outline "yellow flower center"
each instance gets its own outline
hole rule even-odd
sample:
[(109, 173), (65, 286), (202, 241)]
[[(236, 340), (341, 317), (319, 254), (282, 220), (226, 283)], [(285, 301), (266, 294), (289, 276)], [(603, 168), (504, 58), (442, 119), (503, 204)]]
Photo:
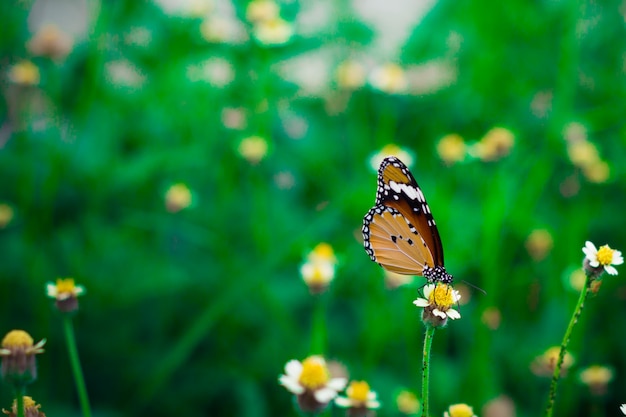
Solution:
[(609, 265), (612, 263), (614, 251), (607, 245), (603, 245), (605, 246), (600, 247), (597, 254), (597, 258), (598, 262), (602, 265)]
[(304, 387), (313, 390), (325, 386), (330, 378), (330, 375), (324, 360), (320, 357), (316, 356), (312, 356), (304, 360), (302, 364), (303, 366), (299, 381)]
[(450, 417), (471, 417), (474, 415), (472, 407), (469, 406), (465, 404), (457, 404), (449, 407), (449, 413)]
[(70, 278), (58, 278), (56, 282), (57, 292), (60, 293), (73, 293), (75, 290), (75, 284), (74, 279)]
[(364, 403), (367, 401), (370, 388), (367, 382), (363, 381), (353, 381), (350, 385), (347, 390), (347, 394), (350, 399), (360, 402)]
[(437, 284), (434, 289), (431, 293), (429, 297), (429, 302), (434, 305), (440, 310), (444, 311), (450, 308), (455, 303), (453, 295), (453, 291), (452, 287), (446, 284)]
[(34, 407), (36, 404), (34, 400), (30, 397), (28, 396), (24, 396), (23, 398), (24, 406), (25, 408)]
[(2, 343), (2, 347), (5, 348), (32, 347), (34, 342), (32, 337), (26, 332), (21, 330), (12, 330), (3, 338)]

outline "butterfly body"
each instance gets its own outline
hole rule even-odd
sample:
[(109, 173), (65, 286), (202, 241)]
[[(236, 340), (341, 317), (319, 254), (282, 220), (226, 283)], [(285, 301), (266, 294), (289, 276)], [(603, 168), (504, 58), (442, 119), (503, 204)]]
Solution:
[(403, 274), (424, 276), (428, 282), (452, 283), (453, 277), (445, 270), (442, 244), (436, 224), (422, 191), (406, 166), (397, 157), (387, 157), (382, 162), (378, 172), (378, 184), (375, 205), (364, 217), (362, 230), (365, 249), (371, 259), (389, 271)]

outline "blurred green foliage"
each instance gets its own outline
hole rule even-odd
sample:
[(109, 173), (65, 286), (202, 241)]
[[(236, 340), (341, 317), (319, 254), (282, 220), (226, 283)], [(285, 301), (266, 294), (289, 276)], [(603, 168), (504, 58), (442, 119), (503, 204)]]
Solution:
[[(70, 275), (88, 289), (75, 320), (80, 354), (95, 415), (188, 415), (258, 416), (294, 414), (291, 395), (276, 383), (286, 361), (310, 354), (314, 312), (322, 302), (327, 357), (344, 363), (355, 379), (366, 379), (382, 400), (381, 416), (398, 416), (394, 396), (403, 387), (419, 392), (423, 326), (412, 302), (422, 281), (390, 291), (384, 286), (382, 269), (369, 260), (360, 243), (361, 220), (374, 201), (376, 181), (369, 157), (391, 142), (415, 154), (413, 170), (435, 214), (446, 252), (447, 267), (455, 276), (487, 291), (485, 295), (471, 289), (460, 319), (436, 334), (432, 356), (431, 410), (438, 416), (451, 403), (468, 402), (478, 414), (487, 402), (503, 394), (514, 400), (518, 417), (542, 414), (550, 380), (531, 373), (532, 359), (560, 342), (578, 294), (568, 285), (568, 275), (580, 266), (585, 239), (626, 250), (624, 203), (626, 188), (626, 37), (624, 7), (619, 1), (439, 1), (412, 30), (398, 52), (370, 48), (380, 31), (356, 13), (351, 2), (278, 2), (282, 16), (296, 31), (285, 45), (267, 46), (251, 35), (254, 26), (246, 19), (246, 2), (233, 3), (234, 19), (244, 31), (243, 41), (207, 42), (200, 31), (205, 14), (171, 14), (154, 3), (116, 0), (88, 7), (94, 18), (63, 60), (35, 56), (26, 44), (33, 35), (31, 1), (1, 3), (0, 67), (3, 74), (2, 128), (0, 132), (0, 201), (12, 207), (15, 216), (0, 232), (2, 329), (24, 328), (37, 340), (47, 338), (46, 353), (39, 356), (39, 380), (28, 390), (48, 415), (79, 415), (60, 320), (44, 290), (46, 282)], [(589, 300), (570, 344), (576, 363), (559, 387), (555, 416), (615, 415), (626, 396), (625, 284), (620, 276), (606, 278), (599, 293)], [(368, 85), (346, 91), (330, 76), (317, 92), (293, 80), (319, 74), (310, 58), (295, 66), (294, 60), (317, 50), (332, 73), (348, 57), (364, 63), (369, 72), (389, 59), (406, 68), (439, 61), (454, 69), (452, 82), (435, 85), (442, 68), (417, 73), (420, 89), (392, 95)], [(437, 154), (437, 143), (445, 134), (458, 133), (471, 145), (497, 125), (511, 130), (516, 140), (509, 154), (488, 162), (467, 156), (461, 163), (445, 164)], [(327, 294), (311, 297), (298, 272), (307, 252), (322, 240), (331, 244), (341, 262)], [(581, 128), (611, 173), (596, 181), (569, 159), (567, 129)], [(579, 370), (600, 363), (615, 370), (606, 395), (593, 397), (577, 377)], [(554, 246), (544, 259), (533, 261), (524, 244), (534, 229), (547, 229)], [(191, 189), (193, 205), (175, 213), (166, 210), (165, 192), (179, 181)], [(7, 74), (24, 58), (38, 66), (41, 81), (35, 86), (19, 85)], [(268, 154), (253, 164), (239, 153), (243, 138), (256, 135), (268, 141)], [(314, 6), (323, 8), (320, 28), (301, 34), (299, 17)], [(500, 324), (490, 329), (482, 320), (485, 309), (499, 313)], [(12, 393), (5, 384), (0, 391), (1, 406), (8, 408)]]

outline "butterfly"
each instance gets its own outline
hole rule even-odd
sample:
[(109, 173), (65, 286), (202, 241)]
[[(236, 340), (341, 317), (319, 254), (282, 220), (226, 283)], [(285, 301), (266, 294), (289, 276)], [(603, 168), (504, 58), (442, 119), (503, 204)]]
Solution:
[(435, 221), (421, 189), (405, 164), (395, 157), (386, 157), (382, 162), (378, 171), (378, 182), (375, 205), (364, 216), (362, 230), (365, 250), (373, 261), (378, 263), (387, 270), (395, 273), (422, 276), (430, 283), (441, 283), (450, 284), (454, 278), (445, 270), (443, 248)]

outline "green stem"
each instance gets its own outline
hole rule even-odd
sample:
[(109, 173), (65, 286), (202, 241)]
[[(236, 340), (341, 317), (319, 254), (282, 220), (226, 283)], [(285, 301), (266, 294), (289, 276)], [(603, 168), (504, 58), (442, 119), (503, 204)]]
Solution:
[(558, 358), (555, 367), (551, 383), (549, 395), (548, 405), (546, 409), (545, 416), (550, 417), (553, 415), (553, 411), (558, 381), (561, 373), (561, 368), (572, 331), (579, 318), (584, 306), (584, 303), (589, 293), (590, 287), (592, 281), (589, 276), (587, 276), (584, 288), (581, 292), (575, 309), (565, 333), (562, 341)]
[(15, 388), (16, 394), (16, 401), (17, 413), (17, 417), (24, 417), (25, 414), (23, 397), (24, 395), (24, 385), (20, 384)]
[(430, 359), (430, 354), (435, 328), (436, 327), (428, 325), (426, 329), (424, 341), (423, 355), (422, 380), (422, 417), (429, 417), (429, 404), (428, 400), (429, 396), (429, 381)]
[(324, 354), (326, 350), (327, 337), (326, 314), (326, 294), (317, 294), (313, 296), (315, 304), (314, 308), (312, 321), (311, 348), (311, 354)]
[(91, 417), (91, 412), (87, 393), (79, 358), (74, 333), (73, 325), (71, 316), (66, 314), (63, 321), (64, 325), (64, 331), (66, 339), (70, 361), (75, 382), (83, 417)]

